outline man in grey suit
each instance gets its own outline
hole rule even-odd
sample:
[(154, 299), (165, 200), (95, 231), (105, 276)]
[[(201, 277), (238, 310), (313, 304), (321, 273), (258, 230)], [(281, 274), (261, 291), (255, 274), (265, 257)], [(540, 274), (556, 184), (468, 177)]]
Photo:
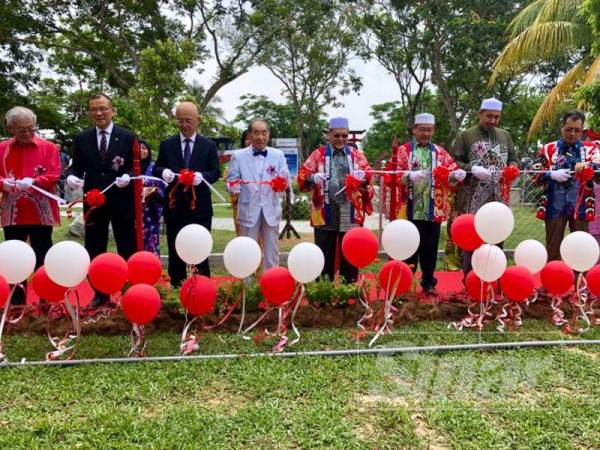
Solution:
[(267, 146), (270, 136), (268, 123), (261, 119), (253, 119), (248, 127), (250, 146), (235, 153), (230, 161), (227, 180), (229, 193), (239, 193), (237, 218), (240, 228), (240, 235), (250, 237), (257, 241), (261, 236), (263, 244), (263, 270), (279, 265), (278, 234), (282, 211), (279, 191), (275, 192), (269, 182), (276, 177), (282, 177), (289, 183), (289, 172), (284, 154), (280, 150)]

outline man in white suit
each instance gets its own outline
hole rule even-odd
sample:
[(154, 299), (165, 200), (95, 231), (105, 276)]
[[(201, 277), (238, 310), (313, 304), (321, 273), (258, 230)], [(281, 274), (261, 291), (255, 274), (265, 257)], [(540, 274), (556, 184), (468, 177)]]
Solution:
[(262, 237), (264, 255), (263, 260), (263, 270), (279, 265), (279, 252), (278, 241), (279, 225), (282, 213), (280, 193), (274, 191), (269, 181), (276, 177), (283, 177), (287, 182), (289, 178), (289, 172), (284, 154), (280, 150), (267, 146), (270, 136), (268, 123), (261, 119), (253, 119), (249, 124), (248, 129), (250, 141), (250, 146), (234, 153), (228, 167), (227, 185), (230, 193), (239, 193), (237, 220), (240, 228), (240, 235), (250, 237), (257, 241)]

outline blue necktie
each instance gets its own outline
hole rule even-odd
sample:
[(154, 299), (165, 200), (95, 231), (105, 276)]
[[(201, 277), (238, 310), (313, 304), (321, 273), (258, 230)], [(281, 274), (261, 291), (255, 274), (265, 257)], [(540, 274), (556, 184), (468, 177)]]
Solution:
[(184, 155), (184, 164), (185, 168), (188, 168), (189, 166), (191, 155), (191, 149), (190, 145), (191, 141), (190, 139), (185, 139), (184, 142), (185, 142)]
[(261, 156), (266, 157), (267, 153), (267, 150), (265, 149), (261, 151), (259, 150), (253, 149), (253, 156), (263, 155)]
[(104, 161), (106, 157), (107, 153), (107, 141), (106, 134), (107, 134), (106, 130), (101, 130), (100, 132), (101, 136), (100, 145), (100, 156), (102, 161)]

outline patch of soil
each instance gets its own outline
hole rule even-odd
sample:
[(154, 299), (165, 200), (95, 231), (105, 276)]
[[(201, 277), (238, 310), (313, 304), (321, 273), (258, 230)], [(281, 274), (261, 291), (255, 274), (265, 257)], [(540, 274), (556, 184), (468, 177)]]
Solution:
[[(443, 299), (424, 300), (417, 297), (410, 298), (397, 305), (393, 317), (394, 324), (405, 324), (420, 321), (458, 321), (467, 315), (467, 304), (459, 296)], [(337, 328), (356, 329), (356, 324), (366, 311), (360, 303), (341, 307), (328, 305), (319, 307), (308, 305), (299, 308), (296, 318), (296, 324), (303, 329)], [(99, 317), (88, 314), (82, 317), (82, 334), (94, 334), (107, 335), (126, 334), (131, 331), (131, 326), (120, 310)], [(181, 332), (185, 318), (181, 309), (176, 304), (164, 305), (158, 316), (147, 328), (148, 333), (156, 330)], [(47, 320), (45, 315), (27, 314), (17, 324), (7, 324), (6, 334), (46, 334)], [(548, 320), (552, 314), (550, 304), (542, 299), (531, 305), (523, 307), (523, 318), (532, 318)], [(236, 310), (225, 322), (215, 329), (221, 332), (237, 332), (241, 315)], [(55, 335), (66, 332), (71, 323), (65, 316), (52, 321), (51, 326), (52, 334)], [(277, 311), (271, 311), (263, 320), (261, 327), (275, 328), (277, 324)], [(256, 310), (247, 312), (245, 322), (248, 326), (259, 318), (263, 311)], [(201, 319), (200, 325), (208, 326), (218, 323), (219, 318), (214, 313)], [(382, 301), (372, 305), (374, 312), (373, 322), (381, 315)], [(566, 301), (562, 307), (568, 320), (572, 313), (570, 304)], [(497, 304), (491, 312), (495, 315), (500, 310)], [(476, 304), (472, 310), (477, 311)]]

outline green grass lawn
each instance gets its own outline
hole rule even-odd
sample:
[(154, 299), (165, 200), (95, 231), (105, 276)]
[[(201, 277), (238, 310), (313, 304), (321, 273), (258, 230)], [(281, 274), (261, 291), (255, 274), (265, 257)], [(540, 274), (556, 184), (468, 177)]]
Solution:
[[(338, 448), (419, 449), (436, 448), (485, 449), (489, 448), (558, 449), (600, 448), (600, 383), (600, 348), (590, 346), (485, 352), (468, 352), (437, 354), (410, 354), (393, 357), (303, 357), (291, 359), (268, 358), (117, 365), (93, 365), (65, 368), (17, 368), (0, 370), (0, 448)], [(511, 334), (448, 331), (445, 323), (421, 323), (408, 326), (396, 325), (394, 333), (381, 339), (382, 346), (567, 338), (542, 321), (526, 320), (522, 332)], [(202, 353), (267, 351), (272, 343), (245, 341), (233, 334), (206, 333), (200, 343)], [(365, 347), (352, 341), (348, 330), (304, 331), (297, 350)], [(123, 356), (129, 348), (129, 337), (83, 336), (79, 357)], [(13, 361), (23, 358), (38, 359), (49, 349), (45, 338), (38, 336), (9, 336), (6, 350)], [(148, 334), (150, 355), (174, 355), (178, 348), (178, 334)], [(600, 328), (587, 333), (584, 337), (600, 339)]]

